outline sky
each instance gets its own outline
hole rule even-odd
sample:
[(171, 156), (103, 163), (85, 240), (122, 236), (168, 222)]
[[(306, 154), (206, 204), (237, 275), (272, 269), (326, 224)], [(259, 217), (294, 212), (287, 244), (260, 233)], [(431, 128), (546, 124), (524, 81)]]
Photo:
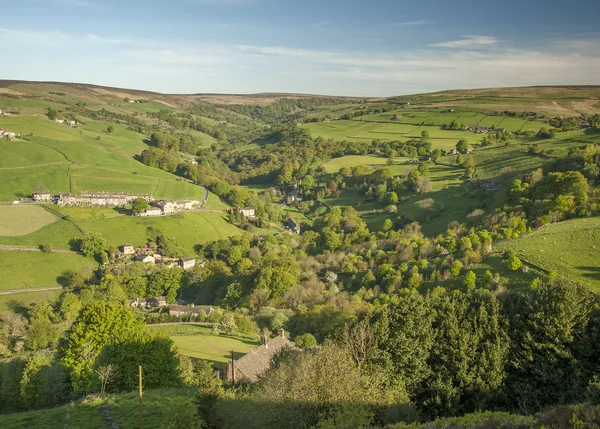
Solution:
[(452, 89), (535, 85), (600, 84), (600, 0), (344, 0), (0, 0), (0, 79), (76, 82), (171, 93), (243, 93), (276, 92), (360, 96), (389, 96)]

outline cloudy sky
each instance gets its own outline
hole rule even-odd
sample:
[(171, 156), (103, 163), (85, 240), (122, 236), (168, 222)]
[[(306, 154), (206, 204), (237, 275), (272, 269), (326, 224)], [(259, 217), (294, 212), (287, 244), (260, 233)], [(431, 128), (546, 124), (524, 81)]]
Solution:
[(600, 84), (600, 0), (594, 0), (418, 0), (103, 0), (2, 0), (2, 19), (0, 23), (0, 79), (45, 80), (90, 83), (171, 93), (229, 93), (290, 92), (366, 96), (386, 96), (460, 88), (558, 84)]

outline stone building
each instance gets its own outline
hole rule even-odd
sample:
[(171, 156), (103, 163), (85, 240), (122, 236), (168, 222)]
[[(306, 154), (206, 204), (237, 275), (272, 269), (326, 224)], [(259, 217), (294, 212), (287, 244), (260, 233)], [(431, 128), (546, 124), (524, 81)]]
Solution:
[(154, 200), (152, 194), (137, 194), (121, 193), (99, 192), (84, 192), (79, 194), (63, 193), (59, 194), (59, 198), (57, 204), (60, 206), (124, 206), (138, 198), (142, 198), (149, 202)]

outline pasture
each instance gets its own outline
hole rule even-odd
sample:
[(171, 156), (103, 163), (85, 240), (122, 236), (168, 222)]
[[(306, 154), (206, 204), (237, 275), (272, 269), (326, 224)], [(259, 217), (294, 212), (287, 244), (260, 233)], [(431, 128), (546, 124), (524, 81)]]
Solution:
[(24, 288), (22, 293), (6, 295), (0, 295), (0, 313), (9, 310), (21, 313), (23, 313), (23, 310), (28, 309), (33, 304), (42, 300), (46, 300), (52, 303), (55, 303), (63, 292), (63, 290), (54, 290), (30, 292), (25, 289)]
[(40, 207), (28, 205), (0, 205), (0, 236), (21, 236), (28, 235), (58, 220), (58, 218)]
[(392, 122), (386, 123), (355, 120), (341, 120), (328, 122), (303, 124), (302, 127), (309, 131), (313, 137), (322, 137), (328, 139), (353, 141), (358, 142), (364, 141), (369, 142), (376, 139), (384, 141), (404, 141), (412, 139), (420, 139), (422, 130), (430, 133), (428, 140), (432, 143), (433, 148), (448, 150), (452, 149), (460, 139), (465, 139), (473, 144), (479, 142), (482, 137), (470, 132), (441, 130), (440, 127)]
[(195, 325), (181, 324), (176, 325), (149, 325), (156, 329), (163, 329), (170, 335), (181, 354), (195, 358), (211, 361), (220, 366), (228, 361), (231, 357), (232, 349), (236, 360), (260, 345), (260, 343), (241, 336), (212, 335), (210, 327)]
[(540, 228), (532, 233), (515, 240), (508, 240), (497, 247), (501, 249), (507, 248), (515, 251), (518, 257), (547, 271), (553, 270), (560, 275), (588, 286), (595, 292), (600, 292), (600, 217), (592, 217), (565, 221)]
[(65, 253), (53, 252), (49, 253), (30, 251), (0, 250), (0, 290), (23, 289), (29, 288), (57, 286), (59, 277), (67, 270), (75, 270), (85, 265), (89, 265), (94, 268), (96, 263), (93, 260), (74, 253)]

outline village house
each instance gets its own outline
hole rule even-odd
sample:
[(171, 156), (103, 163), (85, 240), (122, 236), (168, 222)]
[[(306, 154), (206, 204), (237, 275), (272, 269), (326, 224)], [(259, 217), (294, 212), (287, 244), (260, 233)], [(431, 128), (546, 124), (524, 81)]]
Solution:
[(63, 119), (56, 119), (55, 122), (62, 124), (65, 122)]
[(40, 203), (50, 203), (54, 202), (54, 198), (56, 197), (49, 192), (34, 192), (32, 195), (34, 201)]
[(166, 298), (164, 295), (159, 297), (151, 298), (140, 298), (130, 299), (128, 302), (131, 307), (144, 308), (152, 308), (163, 307), (167, 305)]
[(140, 262), (148, 264), (155, 264), (155, 260), (154, 256), (145, 254), (141, 254), (137, 255), (133, 258), (134, 262)]
[(7, 139), (11, 139), (17, 136), (17, 134), (13, 132), (6, 130), (5, 129), (2, 133), (2, 137), (3, 137)]
[(301, 202), (302, 200), (302, 198), (297, 191), (293, 191), (288, 193), (285, 198), (285, 203), (289, 205), (295, 202)]
[(153, 216), (161, 216), (163, 213), (161, 209), (157, 207), (149, 207), (149, 208), (144, 211), (144, 212), (136, 214), (136, 216), (148, 217)]
[(297, 222), (290, 218), (289, 217), (285, 224), (286, 229), (291, 232), (296, 234), (300, 234), (301, 230), (299, 222)]
[(128, 243), (122, 246), (121, 252), (125, 255), (131, 255), (135, 253), (135, 249), (133, 245)]
[(250, 208), (246, 207), (248, 208), (243, 208), (239, 209), (239, 213), (246, 217), (246, 218), (253, 219), (256, 217), (255, 214), (255, 210), (254, 208)]
[(206, 314), (207, 317), (211, 315), (214, 310), (212, 306), (196, 306), (192, 303), (190, 306), (180, 305), (171, 305), (169, 308), (169, 315), (172, 316), (179, 317), (185, 315), (198, 315), (202, 312)]
[(261, 374), (270, 367), (271, 362), (274, 356), (283, 349), (299, 350), (294, 345), (285, 335), (285, 331), (279, 328), (277, 337), (267, 341), (265, 335), (261, 336), (261, 345), (242, 357), (238, 359), (228, 363), (226, 370), (226, 379), (231, 381), (234, 374), (235, 376), (235, 382), (243, 381), (256, 382)]
[(179, 259), (179, 266), (185, 270), (189, 270), (194, 268), (196, 264), (196, 258), (187, 257)]
[(150, 194), (135, 194), (121, 193), (99, 192), (83, 192), (79, 194), (63, 193), (59, 194), (59, 198), (57, 204), (61, 206), (124, 206), (138, 198), (142, 198), (148, 201), (153, 201), (153, 196)]

